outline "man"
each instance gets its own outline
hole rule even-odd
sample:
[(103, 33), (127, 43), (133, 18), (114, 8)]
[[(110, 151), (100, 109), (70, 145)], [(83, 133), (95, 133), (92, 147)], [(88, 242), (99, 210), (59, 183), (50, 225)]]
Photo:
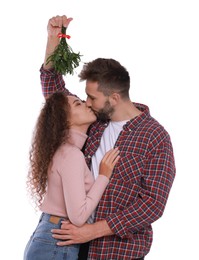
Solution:
[[(162, 216), (175, 175), (175, 164), (171, 141), (168, 133), (155, 119), (151, 117), (147, 106), (132, 102), (129, 97), (130, 79), (128, 72), (120, 63), (112, 59), (103, 59), (99, 58), (84, 65), (80, 75), (80, 80), (86, 80), (87, 106), (91, 107), (98, 117), (98, 121), (91, 126), (84, 152), (87, 162), (95, 176), (97, 176), (99, 163), (105, 152), (114, 147), (119, 147), (120, 153), (120, 160), (116, 166), (109, 184), (96, 210), (93, 224), (87, 224), (78, 228), (69, 223), (64, 223), (61, 230), (54, 230), (54, 237), (63, 240), (57, 245), (67, 245), (77, 243), (89, 242), (88, 259), (143, 259), (150, 250), (153, 236), (151, 224)], [(51, 64), (46, 64), (47, 59), (59, 42), (58, 35), (63, 24), (66, 28), (72, 19), (65, 16), (57, 16), (50, 19), (48, 25), (48, 38), (44, 63), (41, 69), (41, 81), (43, 93), (46, 98), (50, 93), (60, 90), (70, 94), (61, 75), (56, 73)], [(83, 255), (78, 258), (83, 260)]]

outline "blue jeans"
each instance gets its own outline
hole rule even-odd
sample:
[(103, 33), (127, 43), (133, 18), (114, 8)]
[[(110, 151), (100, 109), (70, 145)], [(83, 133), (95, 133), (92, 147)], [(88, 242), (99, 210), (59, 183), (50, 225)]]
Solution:
[(58, 224), (51, 223), (50, 220), (51, 215), (42, 212), (38, 225), (35, 230), (26, 246), (24, 253), (24, 260), (74, 260), (78, 259), (78, 254), (80, 245), (76, 244), (68, 246), (58, 246), (55, 244), (59, 241), (58, 240), (53, 238), (52, 236), (51, 229), (58, 229), (61, 227), (61, 223), (62, 219), (60, 220)]

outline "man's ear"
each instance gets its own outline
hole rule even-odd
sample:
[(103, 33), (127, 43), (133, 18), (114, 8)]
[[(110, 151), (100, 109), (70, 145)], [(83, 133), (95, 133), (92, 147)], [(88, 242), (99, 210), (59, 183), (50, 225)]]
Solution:
[(109, 96), (109, 100), (111, 104), (112, 106), (113, 104), (113, 106), (118, 104), (121, 98), (120, 94), (118, 93), (113, 93), (113, 94)]

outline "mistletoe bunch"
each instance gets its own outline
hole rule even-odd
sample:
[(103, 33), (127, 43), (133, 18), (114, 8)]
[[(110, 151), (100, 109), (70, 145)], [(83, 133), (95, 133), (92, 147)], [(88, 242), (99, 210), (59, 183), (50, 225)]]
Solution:
[(59, 73), (63, 75), (69, 74), (73, 75), (74, 73), (74, 69), (79, 66), (80, 61), (81, 61), (80, 57), (81, 57), (80, 53), (74, 53), (71, 47), (67, 44), (66, 39), (66, 38), (70, 38), (70, 36), (66, 35), (66, 27), (63, 27), (62, 25), (62, 33), (57, 36), (61, 38), (61, 39), (59, 44), (54, 51), (48, 58), (46, 64), (47, 64), (50, 62), (52, 62), (54, 69)]

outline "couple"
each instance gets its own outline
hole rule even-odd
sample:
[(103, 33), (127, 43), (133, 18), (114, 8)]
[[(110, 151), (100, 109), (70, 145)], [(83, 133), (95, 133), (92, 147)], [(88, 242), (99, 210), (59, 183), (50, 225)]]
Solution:
[[(50, 19), (48, 25), (48, 38), (44, 63), (41, 69), (41, 81), (43, 93), (46, 98), (46, 102), (39, 116), (33, 141), (31, 157), (31, 166), (29, 178), (29, 183), (43, 213), (42, 214), (37, 227), (26, 247), (24, 259), (77, 259), (77, 254), (79, 250), (79, 259), (144, 259), (150, 250), (153, 236), (151, 224), (162, 216), (175, 175), (175, 164), (172, 146), (169, 135), (165, 129), (150, 115), (148, 107), (142, 104), (134, 103), (129, 99), (130, 78), (126, 69), (118, 62), (112, 59), (97, 59), (84, 65), (80, 75), (80, 80), (85, 80), (87, 99), (85, 103), (67, 90), (62, 76), (54, 71), (50, 63), (46, 65), (46, 60), (52, 53), (59, 42), (58, 34), (61, 30), (62, 25), (67, 27), (72, 19), (65, 16), (57, 16)], [(71, 258), (67, 258), (67, 254), (71, 254)], [(80, 151), (84, 150), (84, 157)]]

